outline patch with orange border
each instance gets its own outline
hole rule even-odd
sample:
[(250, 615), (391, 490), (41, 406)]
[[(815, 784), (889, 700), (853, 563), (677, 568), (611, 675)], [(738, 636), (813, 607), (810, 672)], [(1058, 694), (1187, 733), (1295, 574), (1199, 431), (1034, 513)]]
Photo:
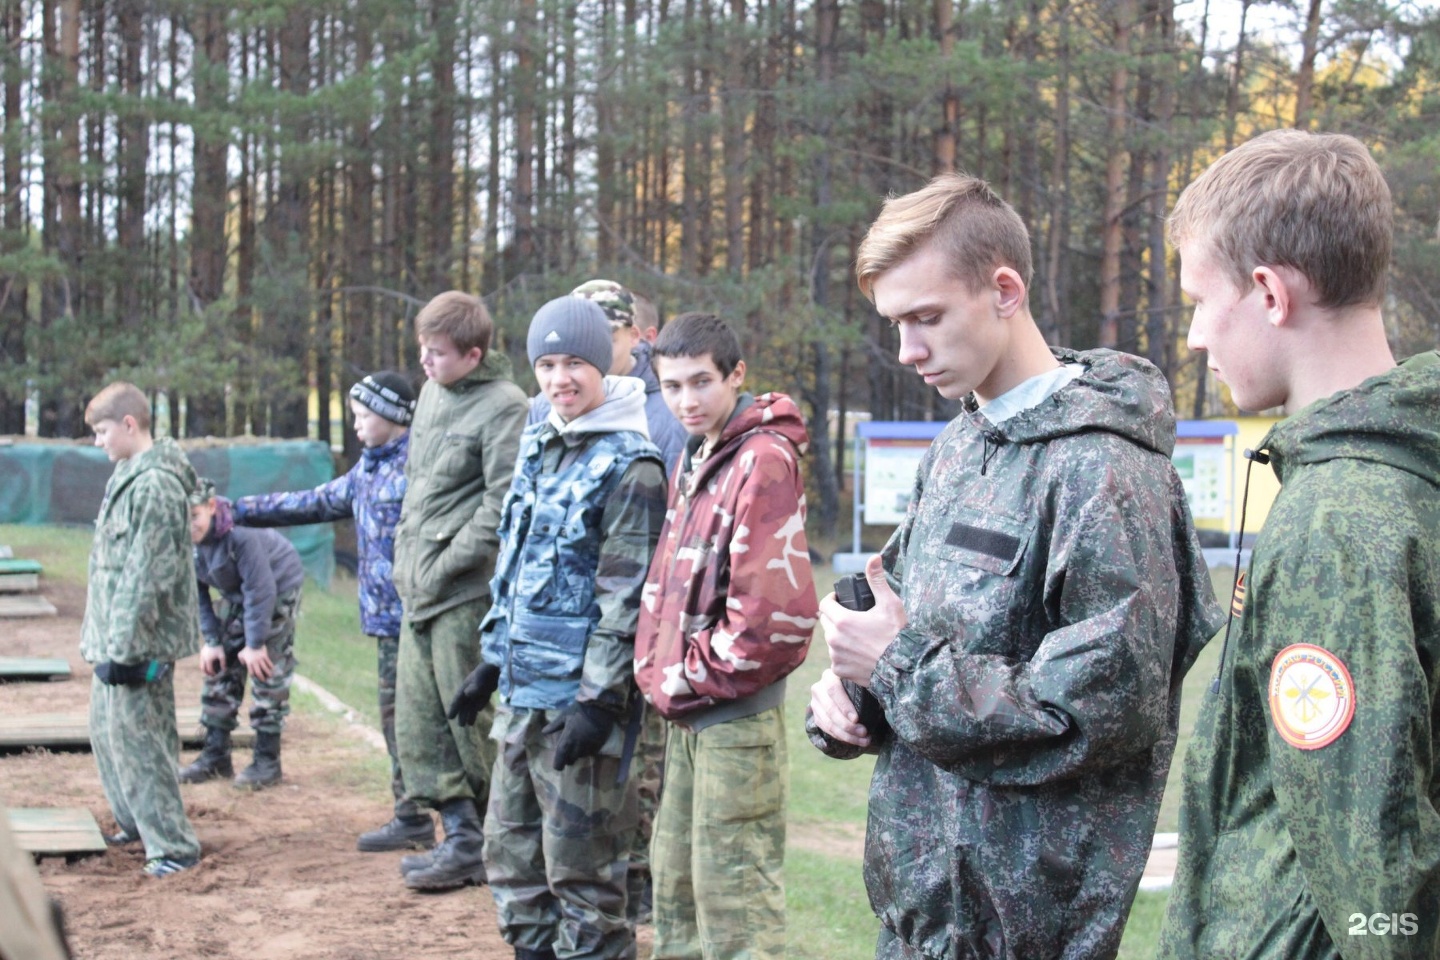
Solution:
[(1335, 741), (1348, 727), (1354, 715), (1355, 697), (1353, 682), (1346, 665), (1331, 652), (1312, 644), (1300, 643), (1285, 647), (1273, 659), (1268, 690), (1272, 721), (1281, 738), (1294, 747), (1307, 750), (1318, 749)]

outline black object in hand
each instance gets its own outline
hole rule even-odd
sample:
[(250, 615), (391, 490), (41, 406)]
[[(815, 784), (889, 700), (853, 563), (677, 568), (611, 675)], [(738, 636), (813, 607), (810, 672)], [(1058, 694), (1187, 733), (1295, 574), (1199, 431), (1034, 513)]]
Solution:
[(875, 604), (875, 598), (864, 573), (855, 573), (837, 580), (833, 586), (837, 601), (845, 608), (856, 611), (864, 611), (872, 608)]
[(153, 660), (143, 661), (137, 664), (123, 664), (108, 659), (96, 665), (94, 671), (97, 678), (108, 685), (140, 686), (161, 679), (169, 674), (172, 665), (168, 662)]

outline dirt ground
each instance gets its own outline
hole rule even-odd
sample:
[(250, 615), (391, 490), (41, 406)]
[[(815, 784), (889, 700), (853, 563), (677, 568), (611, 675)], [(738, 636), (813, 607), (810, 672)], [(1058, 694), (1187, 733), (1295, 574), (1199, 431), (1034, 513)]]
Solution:
[[(199, 867), (160, 881), (142, 876), (143, 850), (133, 846), (79, 859), (44, 858), (38, 866), (46, 889), (63, 905), (76, 960), (132, 960), (136, 958), (233, 958), (237, 960), (376, 960), (394, 958), (459, 958), (489, 960), (514, 957), (496, 931), (493, 901), (488, 888), (470, 888), (438, 894), (417, 894), (404, 888), (398, 872), (399, 854), (360, 854), (354, 848), (356, 834), (380, 824), (390, 813), (374, 747), (338, 717), (297, 712), (290, 715), (283, 741), (284, 781), (279, 787), (257, 793), (238, 792), (226, 781), (183, 787), (186, 806), (204, 847)], [(42, 591), (59, 608), (57, 618), (0, 621), (0, 655), (64, 657), (75, 675), (58, 683), (0, 683), (0, 713), (86, 711), (91, 671), (77, 653), (84, 598), (81, 588), (52, 582)], [(115, 829), (89, 752), (0, 753), (0, 803), (16, 807), (82, 806), (90, 809), (106, 833)], [(180, 704), (197, 705), (201, 684), (198, 657), (177, 664), (177, 699)], [(649, 928), (641, 928), (641, 956), (648, 954)], [(237, 768), (248, 761), (248, 749), (236, 752)]]

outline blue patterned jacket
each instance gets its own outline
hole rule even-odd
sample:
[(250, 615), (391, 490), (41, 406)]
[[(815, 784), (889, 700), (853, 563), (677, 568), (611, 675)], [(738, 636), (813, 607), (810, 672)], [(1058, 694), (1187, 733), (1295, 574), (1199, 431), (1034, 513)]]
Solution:
[(404, 468), (409, 448), (409, 432), (379, 447), (363, 449), (361, 460), (347, 473), (311, 490), (242, 497), (235, 501), (235, 521), (238, 526), (271, 527), (326, 522), (354, 517), (357, 538), (359, 593), (362, 630), (369, 636), (399, 636), (403, 608), (393, 581), (394, 536), (406, 487)]

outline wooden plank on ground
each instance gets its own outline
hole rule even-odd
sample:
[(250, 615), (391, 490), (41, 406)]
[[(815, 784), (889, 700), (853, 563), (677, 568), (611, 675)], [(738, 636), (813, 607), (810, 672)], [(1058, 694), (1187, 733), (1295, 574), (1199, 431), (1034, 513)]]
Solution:
[[(66, 748), (88, 748), (90, 744), (87, 712), (56, 714), (0, 715), (0, 749), (22, 749), (28, 747)], [(200, 707), (177, 708), (177, 726), (182, 744), (188, 747), (197, 747), (204, 741), (205, 731), (200, 722)], [(237, 746), (247, 746), (253, 743), (253, 730), (243, 727), (232, 733), (232, 743)]]
[(0, 559), (0, 574), (17, 574), (21, 573), (38, 574), (43, 573), (43, 567), (41, 563), (32, 559), (22, 559), (4, 557)]
[(82, 808), (11, 808), (6, 811), (10, 828), (20, 849), (39, 855), (72, 855), (104, 852), (106, 846), (104, 838), (94, 817), (88, 809)]
[(39, 589), (39, 575), (32, 573), (0, 573), (0, 593), (15, 593), (32, 592)]
[(57, 612), (56, 607), (43, 597), (35, 594), (20, 594), (18, 595), (0, 595), (0, 619), (26, 618), (55, 616)]
[(58, 677), (68, 677), (71, 673), (70, 664), (63, 658), (25, 657), (0, 656), (0, 679), (46, 679)]

